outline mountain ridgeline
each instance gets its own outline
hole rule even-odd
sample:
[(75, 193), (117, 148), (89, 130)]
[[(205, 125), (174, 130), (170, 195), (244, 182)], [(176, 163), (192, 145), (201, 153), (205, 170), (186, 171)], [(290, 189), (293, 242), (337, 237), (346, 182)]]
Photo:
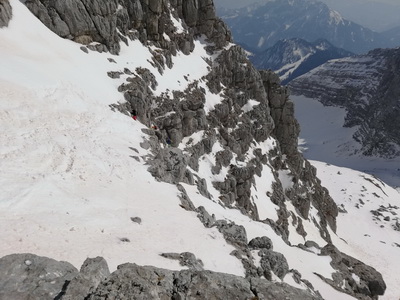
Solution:
[[(166, 258), (177, 259), (190, 270), (177, 272), (126, 264), (110, 275), (101, 259), (87, 262), (79, 272), (67, 264), (59, 266), (53, 261), (28, 255), (5, 257), (0, 260), (0, 267), (15, 275), (12, 280), (19, 284), (23, 278), (25, 290), (14, 291), (16, 285), (7, 278), (0, 280), (0, 295), (5, 298), (31, 299), (31, 293), (38, 299), (97, 299), (125, 298), (148, 299), (226, 299), (226, 295), (240, 295), (247, 299), (322, 299), (313, 285), (296, 270), (290, 269), (284, 255), (275, 251), (268, 237), (258, 237), (248, 242), (245, 228), (227, 220), (218, 220), (203, 207), (195, 207), (184, 186), (197, 186), (198, 194), (226, 208), (235, 208), (253, 220), (270, 226), (288, 246), (307, 250), (307, 246), (320, 248), (318, 255), (326, 256), (335, 272), (331, 279), (318, 274), (321, 280), (338, 291), (363, 299), (374, 299), (385, 292), (386, 286), (380, 273), (373, 268), (337, 249), (332, 243), (332, 235), (336, 229), (337, 206), (316, 175), (316, 170), (297, 150), (299, 126), (294, 117), (294, 108), (286, 88), (281, 86), (278, 76), (270, 71), (258, 71), (247, 58), (246, 52), (239, 46), (232, 44), (230, 31), (216, 15), (212, 0), (197, 1), (193, 0), (75, 0), (67, 1), (27, 0), (23, 3), (49, 28), (59, 36), (82, 44), (81, 49), (89, 55), (94, 51), (105, 52), (115, 55), (121, 52), (121, 42), (127, 45), (138, 40), (151, 51), (150, 64), (161, 74), (174, 67), (174, 57), (178, 55), (194, 55), (196, 40), (206, 44), (207, 55), (202, 58), (208, 65), (208, 74), (191, 82), (184, 91), (175, 90), (156, 94), (155, 89), (159, 83), (149, 69), (143, 68), (115, 70), (110, 67), (109, 80), (115, 80), (124, 73), (130, 76), (118, 88), (125, 103), (113, 105), (109, 108), (134, 117), (148, 127), (142, 130), (148, 139), (141, 146), (149, 152), (146, 158), (149, 172), (160, 181), (175, 185), (179, 191), (182, 208), (196, 214), (205, 227), (218, 229), (230, 245), (236, 249), (232, 254), (242, 263), (247, 278), (242, 278), (201, 270), (201, 263), (190, 253), (165, 253)], [(265, 192), (265, 201), (270, 201), (276, 206), (277, 220), (262, 217), (256, 200), (257, 181), (266, 172), (273, 177), (272, 192)], [(205, 155), (215, 153), (215, 161), (210, 170), (211, 178), (202, 178), (197, 175), (200, 162)], [(323, 248), (310, 241), (306, 242), (308, 233), (303, 225), (306, 221), (314, 227), (326, 244)], [(295, 274), (296, 282), (304, 284), (304, 290), (271, 281), (274, 275), (281, 279), (290, 272)], [(1, 0), (1, 25), (6, 26), (12, 14), (8, 1)], [(291, 225), (305, 242), (292, 246), (289, 238)], [(207, 98), (221, 95), (222, 101), (210, 109), (205, 106)], [(57, 269), (40, 282), (40, 271)], [(260, 266), (256, 266), (252, 251), (257, 251), (261, 261)], [(210, 192), (211, 187), (219, 192), (219, 199), (212, 199)], [(196, 143), (192, 137), (196, 133), (201, 137)], [(264, 144), (270, 144), (272, 148), (265, 152)]]
[(280, 1), (273, 0), (259, 3), (235, 10), (221, 9), (218, 13), (231, 29), (235, 41), (251, 49), (262, 51), (272, 46), (277, 42), (284, 39), (299, 38), (311, 42), (321, 38), (325, 39), (335, 46), (354, 53), (364, 53), (375, 48), (396, 46), (396, 40), (375, 32), (343, 18), (339, 13), (331, 9), (325, 4), (321, 2), (312, 0), (286, 0)]
[(264, 51), (254, 53), (249, 57), (252, 62), (259, 70), (270, 69), (276, 72), (279, 76), (283, 84), (286, 84), (292, 80), (323, 64), (329, 60), (352, 56), (354, 54), (346, 50), (335, 47), (327, 41), (322, 39), (316, 41), (312, 43), (306, 41), (298, 38), (291, 39), (278, 41), (274, 46)]

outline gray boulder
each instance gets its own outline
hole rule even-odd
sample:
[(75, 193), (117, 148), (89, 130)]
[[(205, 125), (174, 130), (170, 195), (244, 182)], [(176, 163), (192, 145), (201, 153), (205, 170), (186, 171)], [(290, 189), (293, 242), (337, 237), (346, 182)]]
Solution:
[(8, 26), (10, 19), (11, 21), (12, 15), (12, 9), (10, 4), (8, 0), (0, 0), (0, 28)]
[(203, 266), (203, 262), (199, 259), (197, 259), (195, 255), (193, 253), (189, 252), (184, 252), (182, 253), (162, 253), (161, 256), (169, 259), (178, 260), (181, 266), (185, 266), (192, 270), (200, 271), (204, 269)]
[(49, 258), (37, 256), (32, 254), (13, 254), (0, 258), (0, 299), (27, 300), (34, 300), (38, 299), (43, 300), (52, 300), (63, 295), (69, 282), (79, 274), (78, 270), (68, 262), (60, 262)]
[(271, 271), (282, 280), (289, 271), (289, 266), (287, 261), (284, 255), (280, 253), (265, 249), (262, 249), (259, 253), (260, 257), (261, 255), (260, 264), (261, 268), (264, 270), (264, 274), (263, 274), (266, 278), (270, 280), (272, 278), (271, 275)]
[[(368, 297), (375, 299), (378, 295), (383, 295), (386, 289), (386, 285), (381, 274), (377, 270), (346, 254), (341, 252), (332, 244), (329, 244), (321, 249), (321, 255), (326, 255), (332, 257), (331, 266), (338, 271), (332, 275), (333, 280), (324, 278), (323, 276), (319, 275), (322, 279), (336, 289), (354, 296), (361, 299)], [(359, 282), (355, 282), (353, 274), (354, 274), (359, 278)]]
[(165, 149), (160, 149), (159, 152), (149, 163), (151, 165), (148, 170), (155, 177), (160, 180), (164, 182), (171, 183), (188, 182), (186, 174), (186, 170), (188, 162), (188, 157), (182, 153), (180, 149), (170, 147)]
[(107, 278), (110, 274), (109, 268), (107, 263), (104, 258), (100, 257), (90, 258), (86, 259), (81, 267), (80, 272), (76, 277), (74, 277), (68, 285), (65, 293), (62, 298), (62, 300), (84, 300), (86, 295), (95, 290), (101, 281)]
[(253, 239), (249, 242), (249, 247), (252, 249), (263, 249), (272, 250), (273, 248), (273, 244), (270, 238), (264, 236), (262, 237), (257, 237)]
[(237, 225), (233, 223), (228, 223), (227, 221), (223, 220), (219, 220), (215, 222), (213, 226), (217, 227), (218, 229), (223, 235), (226, 241), (235, 246), (239, 248), (246, 248), (247, 246), (247, 234), (245, 228), (241, 225)]

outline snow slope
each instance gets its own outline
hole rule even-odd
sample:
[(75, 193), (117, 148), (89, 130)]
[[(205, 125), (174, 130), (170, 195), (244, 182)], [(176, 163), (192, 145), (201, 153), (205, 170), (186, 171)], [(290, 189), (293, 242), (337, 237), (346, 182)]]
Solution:
[[(0, 256), (14, 253), (30, 252), (60, 260), (68, 260), (78, 268), (87, 257), (104, 256), (113, 271), (119, 264), (127, 262), (173, 269), (184, 268), (176, 262), (159, 256), (165, 252), (191, 252), (203, 261), (205, 269), (244, 276), (244, 270), (240, 261), (230, 254), (234, 249), (216, 228), (205, 228), (194, 213), (184, 210), (178, 197), (180, 193), (175, 186), (156, 181), (147, 171), (146, 157), (149, 153), (140, 146), (147, 137), (140, 131), (146, 127), (125, 115), (110, 109), (109, 105), (124, 101), (117, 88), (121, 81), (108, 78), (107, 72), (141, 65), (151, 70), (159, 83), (156, 94), (169, 87), (184, 89), (186, 85), (181, 77), (190, 72), (190, 81), (203, 76), (208, 64), (200, 56), (206, 55), (202, 41), (196, 41), (196, 49), (187, 67), (189, 57), (180, 55), (173, 58), (175, 67), (162, 77), (146, 60), (150, 50), (137, 42), (132, 42), (117, 56), (92, 52), (86, 54), (79, 49), (79, 45), (59, 38), (42, 25), (19, 1), (13, 1), (13, 18), (8, 28), (0, 29), (0, 124), (0, 216)], [(274, 250), (285, 255), (291, 268), (299, 270), (304, 279), (309, 280), (325, 299), (354, 299), (335, 290), (323, 282), (314, 272), (331, 279), (330, 258), (286, 244), (267, 224), (253, 221), (235, 209), (228, 209), (200, 195), (195, 186), (183, 185), (196, 206), (202, 205), (219, 219), (232, 221), (245, 227), (249, 240), (258, 236), (268, 236), (274, 242)], [(255, 201), (264, 215), (273, 218), (276, 211), (266, 194), (273, 181), (272, 171), (265, 169), (257, 181)], [(313, 223), (315, 209), (311, 208), (309, 219), (303, 222), (309, 238), (324, 247), (325, 243)], [(209, 180), (212, 175), (210, 171), (218, 146), (210, 155), (202, 157), (198, 175)], [(388, 297), (400, 294), (397, 278), (388, 281)], [(305, 242), (291, 224), (289, 241), (294, 245)], [(283, 280), (294, 286), (305, 289), (304, 284), (296, 284), (289, 272)], [(265, 152), (276, 146), (272, 139), (259, 146)], [(342, 244), (345, 250), (358, 254), (358, 245)], [(364, 257), (372, 257), (379, 249), (365, 249)], [(384, 260), (388, 264), (397, 257), (391, 251)], [(213, 199), (218, 199), (218, 191), (210, 189)], [(290, 175), (284, 173), (280, 176), (290, 183)], [(218, 95), (209, 94), (213, 103), (218, 100)], [(141, 225), (132, 221), (136, 216), (141, 218)], [(360, 234), (356, 229), (346, 234)], [(288, 210), (294, 211), (288, 202)], [(108, 61), (112, 57), (115, 63)]]
[(377, 269), (381, 272), (388, 287), (385, 294), (379, 299), (399, 299), (400, 276), (398, 271), (400, 267), (400, 262), (398, 258), (400, 254), (400, 196), (399, 192), (373, 176), (346, 168), (339, 167), (316, 161), (311, 162), (318, 170), (318, 175), (322, 182), (329, 190), (332, 196), (341, 210), (337, 219), (337, 239), (333, 242), (347, 253), (354, 256)]
[[(151, 264), (174, 269), (180, 268), (178, 263), (158, 256), (162, 252), (176, 252), (191, 251), (200, 256), (208, 269), (242, 275), (243, 268), (238, 260), (228, 254), (235, 248), (228, 245), (216, 229), (205, 229), (193, 213), (188, 213), (179, 207), (178, 191), (173, 186), (156, 182), (148, 172), (141, 155), (148, 154), (139, 146), (143, 140), (142, 125), (128, 117), (110, 109), (108, 105), (120, 101), (123, 95), (117, 92), (115, 81), (110, 80), (106, 72), (113, 68), (142, 63), (142, 58), (149, 54), (148, 49), (135, 43), (119, 57), (114, 57), (117, 67), (108, 61), (109, 54), (85, 53), (80, 50), (78, 45), (59, 38), (37, 21), (18, 0), (12, 3), (14, 16), (9, 28), (0, 31), (0, 64), (2, 68), (0, 74), (0, 121), (1, 125), (0, 208), (1, 239), (0, 256), (15, 252), (30, 252), (70, 261), (78, 267), (87, 256), (104, 256), (112, 269), (123, 262), (134, 261), (140, 264)], [(130, 217), (141, 217), (142, 225), (131, 222)], [(121, 242), (122, 238), (128, 238), (131, 242)], [(132, 51), (139, 60), (133, 60)], [(174, 78), (180, 78), (178, 69)], [(209, 256), (210, 247), (215, 252)], [(221, 261), (220, 256), (227, 257)]]

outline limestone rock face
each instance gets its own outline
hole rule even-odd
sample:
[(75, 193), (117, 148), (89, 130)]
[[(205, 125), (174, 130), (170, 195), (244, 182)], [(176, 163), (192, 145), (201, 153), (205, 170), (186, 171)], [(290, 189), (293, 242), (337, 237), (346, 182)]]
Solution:
[[(307, 217), (311, 203), (316, 207), (323, 218), (321, 229), (321, 234), (329, 240), (329, 234), (324, 228), (327, 223), (334, 230), (336, 230), (336, 217), (338, 213), (337, 207), (326, 188), (322, 187), (319, 180), (316, 176), (316, 169), (307, 161), (302, 157), (297, 148), (297, 141), (300, 130), (299, 124), (294, 116), (294, 103), (290, 101), (287, 88), (281, 86), (279, 77), (271, 71), (261, 71), (261, 73), (265, 87), (268, 92), (268, 98), (271, 109), (271, 114), (275, 124), (275, 127), (272, 133), (279, 141), (282, 152), (286, 157), (286, 161), (291, 171), (293, 178), (293, 187), (285, 192), (286, 196), (290, 198), (303, 217)], [(311, 193), (309, 187), (313, 187)], [(297, 231), (302, 231), (299, 227)]]
[[(61, 37), (70, 39), (85, 45), (95, 42), (99, 43), (91, 47), (99, 52), (108, 51), (114, 54), (119, 53), (120, 47), (119, 42), (127, 39), (120, 34), (128, 36), (132, 34), (137, 36), (142, 42), (153, 41), (157, 43), (166, 44), (167, 39), (177, 40), (178, 49), (184, 50), (188, 54), (193, 46), (188, 44), (181, 36), (175, 37), (176, 31), (170, 16), (172, 12), (178, 18), (182, 18), (191, 29), (189, 36), (204, 34), (219, 47), (223, 47), (230, 38), (230, 34), (223, 22), (216, 17), (212, 0), (200, 1), (194, 0), (190, 1), (136, 0), (70, 0), (66, 1), (60, 0), (51, 1), (45, 0), (27, 0), (25, 4), (47, 27)], [(170, 36), (166, 39), (165, 35)]]
[(265, 249), (272, 250), (273, 248), (272, 240), (265, 236), (261, 237), (257, 237), (253, 239), (249, 242), (249, 247), (252, 249)]
[[(259, 279), (247, 279), (231, 275), (206, 271), (183, 270), (174, 272), (153, 267), (143, 267), (132, 264), (120, 265), (118, 270), (112, 274), (109, 278), (101, 283), (94, 293), (92, 293), (88, 299), (92, 300), (111, 299), (117, 295), (121, 299), (222, 299), (253, 299), (258, 295), (258, 291), (265, 293), (266, 298), (261, 299), (278, 299), (281, 295), (285, 295), (289, 299), (322, 299), (305, 291), (293, 288), (285, 284), (278, 284)], [(255, 288), (257, 290), (257, 294), (253, 293)], [(278, 296), (278, 298), (272, 296)]]
[(92, 42), (97, 42), (103, 44), (110, 51), (115, 53), (119, 51), (118, 39), (116, 31), (117, 17), (117, 0), (108, 1), (100, 0), (91, 1), (87, 0), (72, 0), (66, 1), (58, 0), (54, 1), (36, 0), (27, 0), (25, 4), (43, 23), (58, 35), (65, 38), (71, 39), (82, 44), (89, 44)]
[(0, 28), (8, 26), (8, 24), (12, 17), (12, 9), (10, 5), (9, 0), (0, 0)]
[(37, 299), (49, 300), (54, 299), (64, 292), (66, 283), (73, 279), (80, 272), (68, 262), (59, 262), (49, 258), (41, 257), (31, 254), (11, 254), (0, 259), (0, 299), (16, 299), (20, 300)]
[(64, 294), (62, 298), (64, 300), (84, 300), (86, 295), (93, 291), (99, 285), (101, 281), (107, 278), (110, 274), (109, 268), (107, 263), (104, 258), (100, 257), (94, 258), (87, 258), (81, 267), (79, 274), (74, 277), (68, 285)]
[[(192, 269), (179, 271), (172, 271), (149, 266), (139, 266), (135, 264), (126, 264), (118, 266), (118, 270), (110, 274), (105, 260), (100, 257), (86, 260), (81, 268), (80, 272), (68, 263), (56, 261), (52, 259), (31, 254), (15, 254), (0, 258), (0, 267), (2, 271), (0, 275), (0, 299), (31, 300), (62, 299), (88, 299), (92, 300), (109, 299), (226, 299), (252, 299), (260, 293), (265, 293), (265, 299), (277, 299), (283, 295), (288, 299), (316, 300), (321, 298), (306, 291), (295, 288), (283, 283), (275, 283), (262, 279), (253, 278), (249, 279), (227, 274)], [(188, 252), (177, 256), (187, 256)]]

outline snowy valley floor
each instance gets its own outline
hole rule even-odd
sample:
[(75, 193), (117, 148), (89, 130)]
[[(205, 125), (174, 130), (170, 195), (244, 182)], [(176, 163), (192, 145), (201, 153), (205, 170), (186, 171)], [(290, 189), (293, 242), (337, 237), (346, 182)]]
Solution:
[(375, 175), (386, 183), (394, 187), (400, 187), (400, 158), (388, 159), (362, 156), (354, 153), (359, 147), (359, 144), (353, 140), (352, 136), (356, 129), (343, 127), (345, 115), (345, 109), (323, 105), (318, 101), (301, 96), (296, 96), (292, 95), (291, 98), (295, 104), (295, 115), (301, 126), (300, 141), (301, 146), (304, 147), (304, 156), (308, 159), (326, 162), (335, 165), (349, 168)]

